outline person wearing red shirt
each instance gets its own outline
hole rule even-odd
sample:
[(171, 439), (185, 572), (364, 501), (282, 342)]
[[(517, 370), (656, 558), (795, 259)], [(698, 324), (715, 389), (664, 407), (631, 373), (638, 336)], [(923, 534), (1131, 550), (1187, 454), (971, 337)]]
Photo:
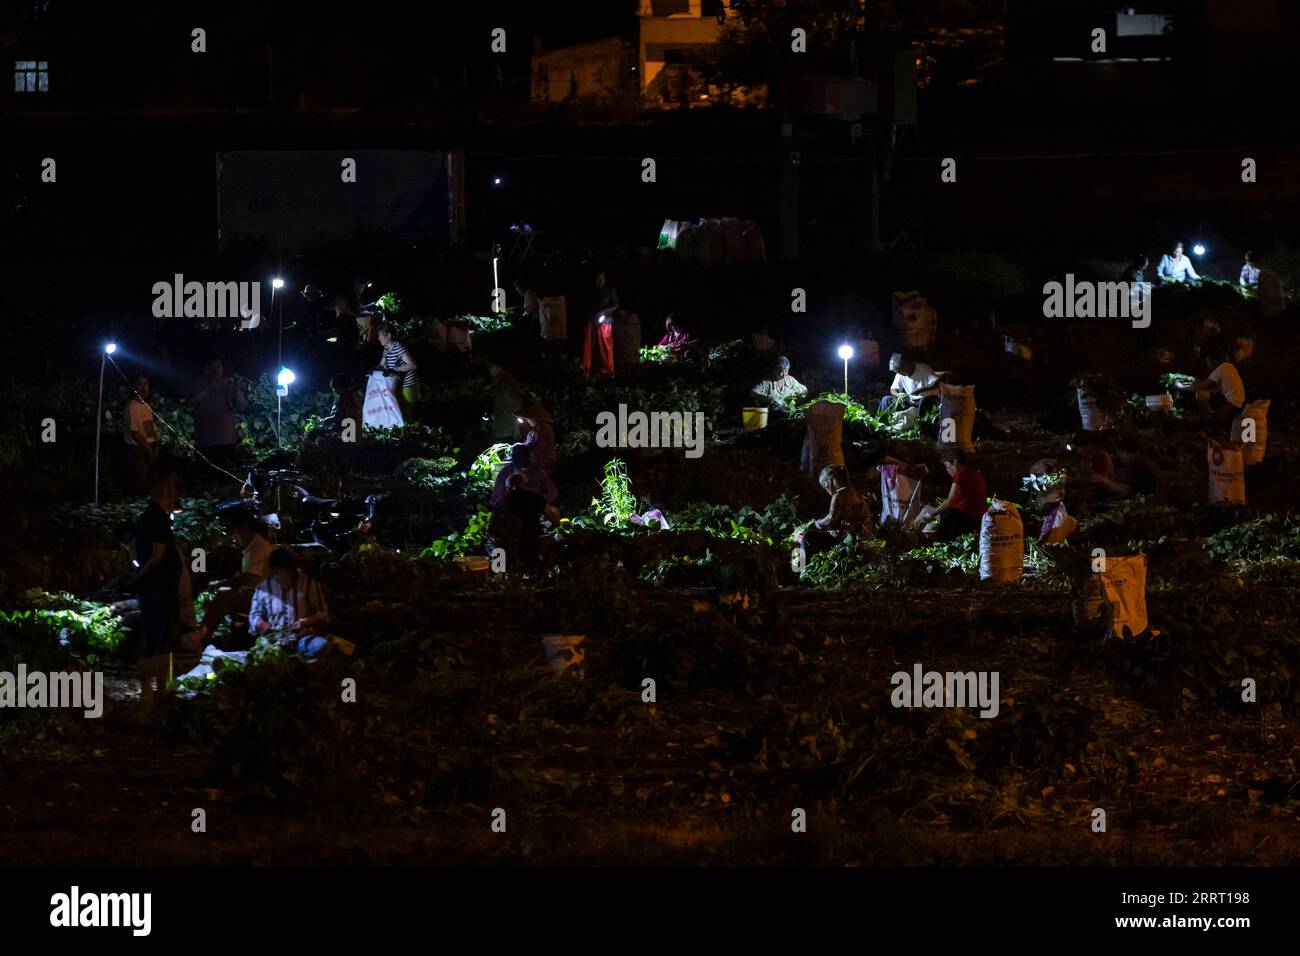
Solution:
[(961, 449), (950, 449), (943, 454), (944, 467), (953, 481), (946, 499), (937, 506), (928, 506), (919, 513), (917, 520), (923, 524), (938, 516), (938, 527), (936, 539), (940, 541), (951, 541), (967, 533), (978, 530), (987, 506), (988, 491), (985, 477)]

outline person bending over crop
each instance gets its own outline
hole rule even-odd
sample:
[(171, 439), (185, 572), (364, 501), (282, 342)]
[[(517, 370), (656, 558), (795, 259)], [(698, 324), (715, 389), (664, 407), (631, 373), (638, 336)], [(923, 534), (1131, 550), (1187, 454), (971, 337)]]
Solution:
[(889, 368), (895, 373), (889, 395), (882, 397), (879, 408), (883, 412), (897, 400), (901, 399), (916, 408), (918, 416), (923, 416), (939, 401), (940, 380), (931, 367), (907, 358), (896, 352), (890, 359)]
[(694, 345), (696, 340), (686, 331), (679, 326), (674, 315), (669, 315), (665, 321), (665, 334), (658, 345), (668, 349), (671, 358), (676, 359), (683, 357), (690, 346)]
[(1123, 479), (1094, 473), (1090, 479), (1117, 495), (1146, 495), (1160, 502), (1164, 497), (1164, 480), (1161, 470), (1147, 454), (1141, 442), (1134, 435), (1126, 435), (1118, 442), (1117, 455), (1124, 468)]
[(547, 504), (543, 496), (527, 487), (522, 473), (516, 472), (509, 475), (505, 485), (505, 495), (494, 505), (488, 528), (491, 548), (502, 548), (506, 558), (505, 573), (509, 575), (535, 570), (540, 560), (542, 539), (542, 520)]
[(202, 624), (203, 635), (208, 636), (230, 616), (249, 611), (256, 588), (270, 576), (269, 559), (274, 549), (265, 536), (262, 525), (248, 512), (240, 508), (235, 514), (231, 528), (233, 534), (243, 547), (240, 572), (225, 580), (213, 582), (217, 590), (205, 611)]
[(870, 506), (862, 494), (849, 484), (845, 469), (840, 466), (827, 466), (820, 471), (819, 482), (830, 497), (829, 512), (805, 530), (799, 539), (803, 559), (802, 566), (806, 568), (810, 557), (833, 546), (847, 537), (858, 539), (872, 537), (872, 527)]
[(781, 356), (776, 359), (771, 376), (755, 385), (751, 391), (751, 396), (760, 404), (770, 404), (780, 406), (795, 398), (805, 396), (808, 390), (805, 386), (789, 374), (790, 362), (787, 357)]
[(298, 569), (293, 554), (286, 549), (278, 548), (268, 558), (270, 577), (258, 586), (254, 594), (249, 619), (249, 632), (256, 636), (278, 634), (281, 645), (309, 656), (317, 655), (329, 645), (329, 639), (320, 633), (331, 621), (323, 590), (313, 578)]
[(553, 522), (559, 521), (559, 512), (555, 504), (559, 495), (558, 490), (541, 464), (533, 458), (534, 446), (524, 443), (518, 443), (511, 446), (511, 458), (498, 474), (491, 499), (491, 505), (494, 510), (505, 499), (511, 477), (517, 474), (522, 477), (523, 487), (540, 495), (545, 501), (545, 516)]
[(1231, 419), (1239, 412), (1246, 401), (1245, 387), (1239, 371), (1227, 358), (1222, 346), (1207, 347), (1203, 353), (1206, 364), (1211, 370), (1206, 378), (1181, 388), (1192, 391), (1201, 407), (1207, 412)]
[(363, 407), (359, 396), (353, 385), (352, 377), (346, 373), (337, 373), (331, 379), (330, 385), (335, 397), (330, 415), (321, 420), (322, 427), (342, 431), (347, 421), (352, 421), (353, 434), (358, 436), (363, 420)]
[(943, 462), (952, 482), (946, 499), (937, 506), (928, 505), (919, 512), (916, 522), (923, 524), (938, 517), (937, 541), (953, 541), (962, 535), (979, 529), (980, 523), (987, 508), (988, 491), (984, 475), (968, 458), (964, 451), (957, 449), (948, 449), (943, 456)]

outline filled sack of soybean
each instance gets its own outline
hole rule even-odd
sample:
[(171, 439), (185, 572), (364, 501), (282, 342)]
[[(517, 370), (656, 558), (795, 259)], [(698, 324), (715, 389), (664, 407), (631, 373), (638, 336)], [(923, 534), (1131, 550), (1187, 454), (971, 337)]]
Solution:
[(613, 325), (615, 374), (623, 376), (634, 375), (639, 365), (641, 340), (641, 324), (638, 314), (624, 311), (620, 311), (614, 318)]
[(1023, 525), (1017, 508), (1011, 503), (995, 498), (982, 519), (979, 541), (980, 579), (1002, 582), (1014, 582), (1020, 580), (1023, 574), (1024, 554)]
[(843, 466), (845, 462), (841, 443), (845, 405), (821, 400), (812, 405), (806, 412), (807, 430), (801, 453), (801, 468), (816, 479), (825, 466)]
[(548, 340), (564, 340), (567, 336), (567, 299), (563, 296), (548, 296), (540, 299), (539, 309), (540, 329), (542, 338)]
[(940, 400), (938, 445), (943, 446), (956, 446), (968, 451), (973, 449), (972, 432), (976, 408), (974, 394), (974, 386), (959, 386), (942, 383), (940, 387)]
[(1063, 501), (1055, 507), (1044, 520), (1040, 533), (1039, 542), (1045, 544), (1056, 544), (1065, 541), (1069, 534), (1077, 528), (1078, 520), (1069, 514)]
[(1083, 431), (1096, 432), (1111, 425), (1110, 416), (1101, 410), (1097, 396), (1081, 386), (1077, 390), (1077, 399)]
[(1257, 400), (1246, 404), (1234, 420), (1232, 431), (1232, 441), (1241, 445), (1243, 461), (1246, 466), (1255, 465), (1264, 460), (1268, 436), (1267, 417), (1271, 400)]
[(1220, 442), (1210, 438), (1207, 445), (1208, 485), (1208, 503), (1244, 504), (1246, 499), (1244, 477), (1245, 466), (1241, 445), (1230, 442)]
[(1146, 595), (1147, 555), (1121, 557), (1106, 556), (1084, 581), (1076, 607), (1076, 613), (1081, 623), (1105, 620), (1110, 624), (1110, 636), (1122, 638), (1140, 635), (1148, 629)]
[(881, 499), (882, 505), (880, 519), (881, 523), (891, 520), (901, 525), (909, 524), (916, 517), (923, 505), (920, 493), (920, 479), (913, 478), (904, 473), (904, 465), (879, 465), (881, 480)]
[(388, 376), (382, 372), (371, 372), (367, 382), (366, 395), (363, 407), (363, 424), (377, 428), (403, 427), (404, 419), (397, 398), (389, 383), (400, 381), (399, 378)]

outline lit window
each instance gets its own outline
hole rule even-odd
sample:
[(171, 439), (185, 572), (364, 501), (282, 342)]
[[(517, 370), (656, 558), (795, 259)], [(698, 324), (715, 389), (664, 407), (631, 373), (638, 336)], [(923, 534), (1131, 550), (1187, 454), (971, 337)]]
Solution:
[(26, 60), (17, 60), (15, 64), (15, 72), (14, 91), (18, 93), (47, 93), (49, 89), (48, 61)]

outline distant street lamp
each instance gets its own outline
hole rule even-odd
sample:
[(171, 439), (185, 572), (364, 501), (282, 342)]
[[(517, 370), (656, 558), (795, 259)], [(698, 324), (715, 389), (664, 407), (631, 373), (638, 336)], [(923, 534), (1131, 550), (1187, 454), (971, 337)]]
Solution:
[(854, 355), (854, 350), (849, 344), (842, 344), (838, 350), (838, 356), (844, 361), (844, 391), (847, 398), (848, 392), (848, 362)]
[(102, 433), (102, 423), (103, 419), (102, 408), (104, 374), (108, 357), (116, 352), (117, 348), (116, 343), (105, 343), (101, 356), (101, 364), (96, 421), (94, 500), (94, 506), (98, 508), (100, 501), (100, 449)]

